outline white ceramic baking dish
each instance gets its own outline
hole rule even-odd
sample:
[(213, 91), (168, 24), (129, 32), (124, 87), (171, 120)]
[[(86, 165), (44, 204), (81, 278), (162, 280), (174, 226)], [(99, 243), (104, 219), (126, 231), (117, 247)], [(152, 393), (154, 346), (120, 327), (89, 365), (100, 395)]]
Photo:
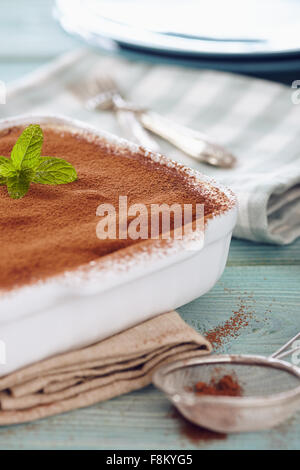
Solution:
[[(159, 241), (146, 241), (148, 248), (143, 250), (143, 242), (124, 250), (122, 256), (110, 255), (82, 268), (48, 280), (0, 294), (0, 339), (6, 350), (6, 360), (0, 358), (0, 376), (4, 375), (26, 365), (61, 352), (91, 344), (156, 315), (179, 307), (206, 293), (220, 277), (225, 267), (233, 228), (235, 224), (237, 213), (236, 199), (230, 191), (196, 171), (182, 166), (160, 155), (146, 152), (149, 157), (163, 165), (171, 165), (181, 172), (195, 184), (216, 185), (227, 195), (231, 202), (230, 207), (223, 213), (207, 221), (205, 229), (204, 243), (202, 249), (197, 249), (197, 237), (188, 237), (163, 243)], [(117, 137), (91, 127), (81, 122), (58, 116), (38, 116), (26, 115), (0, 121), (0, 130), (16, 125), (27, 125), (31, 123), (39, 123), (45, 126), (63, 127), (74, 132), (80, 132), (103, 139), (111, 145), (134, 152), (141, 151), (138, 146)], [(199, 241), (203, 235), (199, 233)]]

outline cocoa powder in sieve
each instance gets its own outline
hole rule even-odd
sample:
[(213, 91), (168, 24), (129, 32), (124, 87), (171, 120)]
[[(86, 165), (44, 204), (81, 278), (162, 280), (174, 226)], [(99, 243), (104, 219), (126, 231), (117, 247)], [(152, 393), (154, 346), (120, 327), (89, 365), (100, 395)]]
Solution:
[[(99, 240), (96, 235), (96, 227), (99, 219), (96, 215), (97, 206), (102, 203), (112, 203), (117, 209), (119, 195), (128, 195), (128, 204), (143, 203), (148, 206), (152, 203), (182, 204), (189, 203), (204, 203), (205, 216), (225, 210), (228, 201), (221, 191), (212, 188), (208, 191), (207, 186), (196, 187), (191, 184), (172, 167), (162, 167), (145, 156), (143, 152), (135, 153), (120, 151), (103, 141), (89, 139), (81, 135), (43, 127), (44, 141), (42, 155), (64, 158), (75, 166), (79, 180), (67, 185), (51, 186), (32, 184), (28, 193), (23, 199), (14, 200), (9, 197), (5, 186), (0, 186), (0, 219), (1, 223), (0, 240), (1, 251), (0, 266), (0, 289), (8, 289), (37, 281), (75, 268), (126, 247), (134, 243), (139, 243), (139, 240)], [(0, 155), (9, 157), (13, 146), (23, 129), (18, 126), (0, 132)]]

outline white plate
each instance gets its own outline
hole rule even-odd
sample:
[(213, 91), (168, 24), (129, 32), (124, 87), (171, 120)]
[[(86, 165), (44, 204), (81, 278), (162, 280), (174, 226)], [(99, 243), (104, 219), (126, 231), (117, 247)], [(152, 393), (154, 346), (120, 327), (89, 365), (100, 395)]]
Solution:
[(296, 0), (226, 0), (226, 2), (218, 0), (153, 0), (149, 1), (131, 0), (56, 0), (56, 15), (65, 30), (80, 36), (93, 45), (109, 48), (115, 47), (115, 43), (136, 48), (142, 48), (158, 52), (166, 52), (170, 54), (187, 54), (191, 56), (211, 55), (240, 56), (250, 57), (264, 55), (300, 52), (299, 20), (300, 14), (300, 3)]
[[(186, 237), (181, 240), (173, 240), (167, 246), (161, 246), (160, 241), (153, 241), (151, 250), (142, 250), (136, 253), (134, 246), (124, 250), (124, 256), (116, 258), (113, 254), (101, 259), (82, 274), (82, 268), (63, 275), (0, 295), (0, 340), (5, 342), (7, 353), (7, 363), (0, 365), (0, 376), (26, 365), (61, 352), (91, 344), (156, 315), (176, 308), (202, 295), (212, 287), (221, 275), (225, 267), (232, 231), (236, 221), (237, 211), (236, 200), (230, 191), (198, 172), (181, 166), (177, 163), (157, 154), (148, 155), (163, 166), (171, 165), (196, 184), (217, 186), (231, 199), (232, 207), (222, 214), (208, 221), (205, 230), (203, 249), (194, 249), (199, 241), (203, 241), (203, 231), (192, 239)], [(136, 152), (139, 147), (124, 140), (88, 126), (84, 123), (57, 116), (37, 116), (27, 115), (0, 121), (0, 130), (16, 125), (27, 125), (33, 122), (45, 125), (58, 126), (76, 132), (87, 132), (112, 144), (118, 148)]]

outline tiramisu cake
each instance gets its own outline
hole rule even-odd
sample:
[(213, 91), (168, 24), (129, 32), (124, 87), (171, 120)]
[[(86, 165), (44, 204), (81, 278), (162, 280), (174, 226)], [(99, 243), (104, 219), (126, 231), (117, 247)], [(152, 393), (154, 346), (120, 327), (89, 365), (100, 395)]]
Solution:
[[(151, 158), (143, 150), (136, 152), (120, 149), (100, 138), (96, 138), (88, 133), (72, 132), (62, 127), (42, 126), (44, 140), (42, 154), (65, 159), (73, 165), (77, 171), (78, 179), (70, 184), (54, 186), (39, 184), (31, 184), (29, 192), (22, 199), (14, 200), (9, 197), (5, 186), (0, 186), (0, 218), (1, 222), (0, 241), (1, 250), (0, 271), (0, 290), (7, 290), (29, 284), (69, 271), (134, 244), (142, 243), (142, 239), (98, 239), (96, 229), (99, 218), (95, 212), (100, 204), (111, 204), (118, 210), (119, 196), (127, 196), (128, 205), (143, 204), (148, 208), (152, 204), (204, 204), (204, 213), (206, 217), (218, 214), (227, 210), (232, 202), (219, 188), (207, 185), (191, 185), (191, 177), (187, 178), (184, 172), (179, 172), (175, 165), (163, 165)], [(9, 157), (14, 145), (24, 128), (20, 127), (11, 127), (0, 132), (0, 155)]]

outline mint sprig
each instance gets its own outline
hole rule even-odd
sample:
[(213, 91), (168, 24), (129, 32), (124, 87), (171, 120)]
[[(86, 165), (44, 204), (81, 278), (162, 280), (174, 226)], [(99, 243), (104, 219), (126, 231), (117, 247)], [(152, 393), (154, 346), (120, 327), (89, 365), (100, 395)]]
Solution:
[(20, 170), (24, 168), (32, 168), (36, 165), (41, 153), (43, 142), (43, 135), (42, 130), (39, 125), (31, 125), (26, 128), (18, 139), (12, 150), (11, 155), (11, 160), (13, 164), (16, 169)]
[(40, 157), (39, 164), (36, 168), (34, 176), (32, 180), (35, 183), (46, 184), (51, 185), (55, 185), (68, 183), (74, 181), (77, 177), (76, 171), (72, 165), (66, 161), (62, 159), (55, 157)]
[(39, 125), (31, 125), (26, 128), (18, 139), (12, 150), (10, 159), (6, 157), (0, 156), (0, 185), (6, 185), (10, 197), (14, 199), (19, 199), (25, 196), (29, 189), (31, 183), (54, 185), (70, 183), (77, 179), (77, 174), (75, 168), (69, 163), (61, 158), (53, 157), (42, 157), (41, 153), (43, 142), (43, 132)]
[(14, 176), (8, 177), (6, 183), (9, 196), (14, 199), (19, 199), (26, 195), (29, 189), (32, 178), (33, 171), (29, 169), (29, 172), (27, 169), (15, 174)]

